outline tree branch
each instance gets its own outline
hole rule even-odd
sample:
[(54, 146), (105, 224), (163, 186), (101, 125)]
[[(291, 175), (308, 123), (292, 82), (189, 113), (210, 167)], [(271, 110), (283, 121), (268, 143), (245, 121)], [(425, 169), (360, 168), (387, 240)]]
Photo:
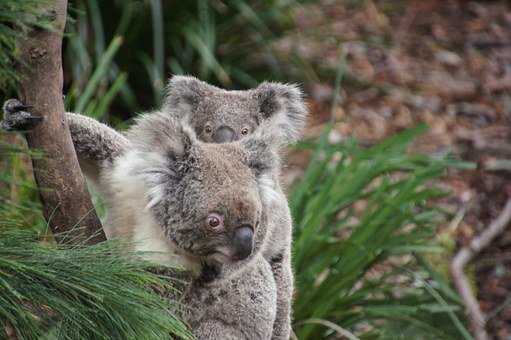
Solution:
[(489, 337), (485, 329), (486, 318), (480, 308), (478, 302), (473, 294), (469, 283), (464, 271), (465, 266), (482, 250), (490, 244), (494, 238), (503, 232), (511, 220), (511, 199), (509, 199), (497, 219), (492, 222), (480, 235), (472, 240), (469, 245), (460, 249), (451, 262), (451, 273), (456, 287), (465, 305), (474, 332), (477, 340), (487, 340)]
[(57, 241), (84, 242), (90, 244), (105, 240), (105, 235), (95, 211), (76, 157), (69, 130), (64, 114), (64, 105), (62, 95), (63, 77), (61, 56), (62, 46), (62, 38), (66, 20), (67, 0), (53, 0), (41, 6), (41, 14), (52, 21), (54, 29), (51, 31), (35, 28), (19, 41), (20, 58), (22, 62), (20, 69), (21, 87), (21, 97), (23, 102), (31, 107), (31, 112), (44, 118), (43, 122), (27, 134), (27, 141), (30, 148), (44, 151), (44, 158), (32, 159), (35, 178), (39, 188), (44, 214)]

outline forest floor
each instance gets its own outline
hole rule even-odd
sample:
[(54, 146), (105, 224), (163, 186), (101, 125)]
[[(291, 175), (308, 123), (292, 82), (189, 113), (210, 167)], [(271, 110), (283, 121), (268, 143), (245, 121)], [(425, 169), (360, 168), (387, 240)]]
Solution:
[[(475, 170), (452, 171), (442, 182), (453, 194), (443, 203), (445, 208), (462, 218), (460, 222), (446, 227), (458, 247), (466, 244), (497, 217), (511, 192), (511, 5), (506, 1), (367, 1), (341, 7), (337, 1), (323, 0), (298, 9), (294, 15), (295, 29), (274, 45), (284, 59), (290, 53), (299, 53), (304, 69), (319, 70), (316, 74), (312, 71), (311, 78), (333, 79), (338, 71), (342, 72), (340, 99), (337, 106), (330, 105), (336, 86), (318, 81), (306, 85), (314, 118), (307, 133), (311, 136), (319, 134), (324, 124), (333, 116), (336, 121), (335, 130), (330, 137), (336, 141), (353, 135), (363, 142), (372, 143), (403, 129), (425, 122), (430, 126), (430, 131), (415, 144), (414, 149), (433, 154), (454, 154), (457, 158), (475, 163)], [(489, 317), (489, 331), (496, 339), (509, 339), (511, 335), (511, 227), (475, 260), (473, 277), (481, 307)], [(302, 163), (302, 155), (290, 155), (290, 165)], [(344, 51), (344, 59), (339, 57), (340, 50)]]

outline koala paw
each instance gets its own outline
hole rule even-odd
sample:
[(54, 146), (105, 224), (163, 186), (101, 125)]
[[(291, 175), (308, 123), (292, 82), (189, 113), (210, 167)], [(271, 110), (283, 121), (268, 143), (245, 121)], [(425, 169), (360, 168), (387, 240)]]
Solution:
[(0, 123), (0, 129), (7, 131), (27, 131), (31, 130), (39, 124), (43, 119), (44, 117), (36, 116), (29, 112), (30, 106), (25, 105), (16, 99), (9, 99), (4, 103), (3, 108), (4, 115), (3, 119)]

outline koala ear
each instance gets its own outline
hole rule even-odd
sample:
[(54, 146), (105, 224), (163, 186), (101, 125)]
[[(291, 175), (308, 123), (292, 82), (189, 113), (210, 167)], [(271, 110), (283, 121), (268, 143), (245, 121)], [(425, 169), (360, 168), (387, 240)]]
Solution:
[(258, 103), (260, 115), (264, 128), (270, 128), (274, 134), (281, 136), (288, 143), (295, 142), (299, 137), (306, 123), (308, 112), (302, 91), (295, 85), (272, 82), (264, 82), (254, 90), (255, 96)]
[(194, 143), (196, 142), (196, 137), (194, 132), (185, 122), (178, 118), (169, 115), (160, 111), (145, 115), (136, 119), (136, 124), (128, 131), (127, 136), (132, 142), (133, 146), (140, 151), (150, 153), (154, 153), (168, 157), (172, 159), (181, 159), (185, 157)]
[(174, 187), (168, 183), (176, 183), (180, 181), (190, 168), (194, 161), (190, 151), (197, 140), (192, 129), (185, 124), (181, 119), (160, 111), (141, 116), (136, 119), (136, 123), (128, 130), (127, 135), (132, 147), (126, 154), (129, 160), (125, 165), (132, 176), (144, 183), (146, 187), (146, 194), (148, 201), (147, 208), (153, 208), (163, 201), (168, 189)]
[(166, 88), (166, 93), (163, 106), (164, 111), (176, 112), (178, 115), (183, 116), (193, 112), (197, 107), (202, 99), (208, 96), (214, 89), (214, 87), (192, 76), (173, 76), (170, 80)]

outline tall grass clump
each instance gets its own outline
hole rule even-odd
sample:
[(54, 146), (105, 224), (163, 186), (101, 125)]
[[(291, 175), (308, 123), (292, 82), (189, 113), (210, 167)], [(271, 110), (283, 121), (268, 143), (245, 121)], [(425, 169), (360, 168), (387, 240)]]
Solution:
[(301, 182), (295, 188), (290, 201), (293, 216), (296, 224), (294, 239), (294, 263), (297, 292), (294, 308), (296, 334), (301, 339), (313, 339), (334, 338), (346, 331), (351, 337), (399, 339), (471, 339), (460, 318), (460, 300), (440, 275), (431, 269), (423, 257), (428, 253), (443, 251), (433, 243), (436, 228), (441, 221), (442, 215), (433, 202), (445, 193), (435, 187), (434, 182), (450, 165), (461, 164), (445, 158), (434, 158), (422, 155), (410, 155), (406, 151), (411, 141), (425, 129), (421, 126), (397, 135), (371, 148), (361, 148), (353, 141), (332, 145), (327, 142), (326, 133), (319, 142), (302, 146), (314, 150), (311, 162)]
[[(162, 339), (171, 336), (192, 339), (185, 326), (173, 313), (177, 305), (159, 295), (156, 291), (170, 291), (174, 289), (167, 279), (161, 278), (148, 271), (149, 265), (139, 260), (128, 258), (120, 245), (110, 241), (96, 245), (79, 247), (58, 246), (40, 242), (35, 233), (25, 230), (0, 228), (0, 324), (15, 329), (18, 339)], [(0, 327), (0, 334), (4, 331)]]

